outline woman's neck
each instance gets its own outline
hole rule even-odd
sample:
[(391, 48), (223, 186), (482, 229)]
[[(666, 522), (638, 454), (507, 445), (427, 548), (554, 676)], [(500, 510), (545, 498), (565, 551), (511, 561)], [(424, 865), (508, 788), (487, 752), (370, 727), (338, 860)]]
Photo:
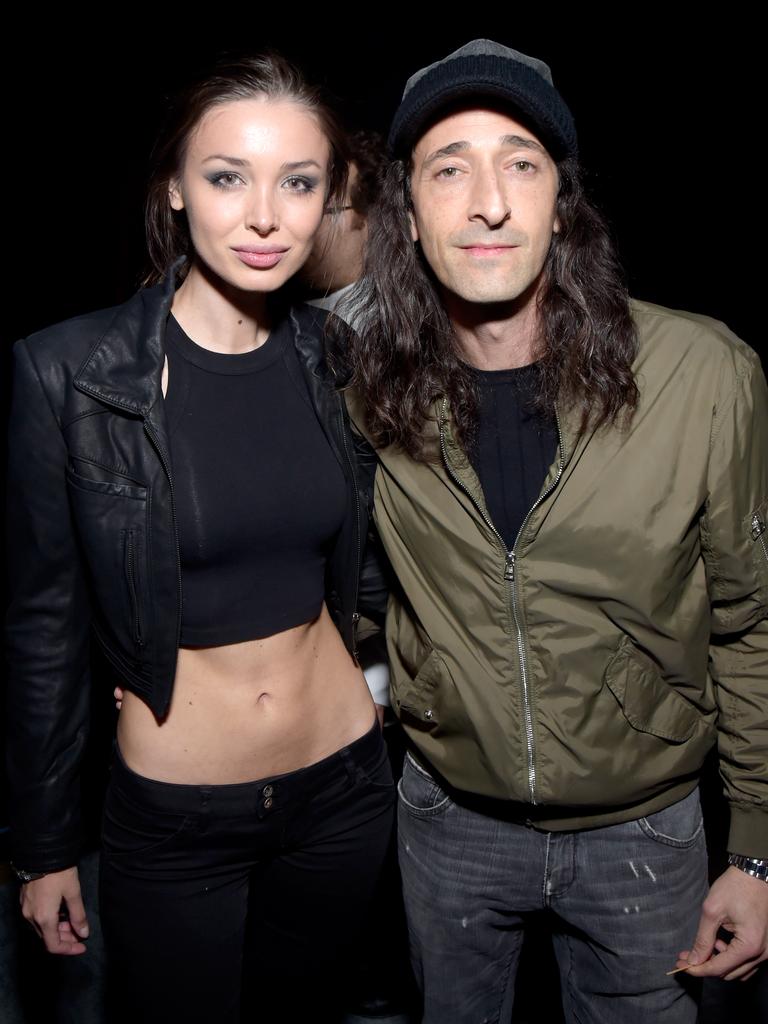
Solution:
[(247, 352), (258, 348), (267, 340), (271, 326), (267, 304), (267, 293), (249, 293), (232, 287), (208, 270), (193, 262), (185, 279), (176, 291), (171, 310), (186, 334), (202, 347), (213, 351), (231, 354)]

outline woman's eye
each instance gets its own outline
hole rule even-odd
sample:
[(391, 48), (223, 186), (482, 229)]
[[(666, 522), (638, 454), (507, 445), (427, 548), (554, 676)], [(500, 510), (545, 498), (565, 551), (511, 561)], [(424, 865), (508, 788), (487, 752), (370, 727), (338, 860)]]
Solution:
[(314, 192), (317, 184), (315, 181), (301, 176), (291, 176), (286, 179), (284, 183), (288, 190), (300, 193), (309, 193)]
[(444, 168), (437, 172), (437, 177), (452, 178), (456, 177), (459, 172), (458, 168), (451, 166)]
[(222, 172), (214, 175), (209, 179), (212, 185), (219, 188), (228, 189), (235, 187), (240, 181), (239, 176), (232, 172)]
[(524, 160), (516, 161), (514, 165), (517, 170), (524, 172), (528, 172), (534, 169), (534, 165), (530, 161)]

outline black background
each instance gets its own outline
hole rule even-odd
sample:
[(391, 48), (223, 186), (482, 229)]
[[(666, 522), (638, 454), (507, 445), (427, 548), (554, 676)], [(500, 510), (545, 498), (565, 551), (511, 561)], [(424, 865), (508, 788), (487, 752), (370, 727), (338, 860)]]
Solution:
[[(10, 348), (15, 339), (71, 315), (123, 301), (134, 291), (144, 264), (142, 205), (149, 150), (160, 121), (164, 95), (184, 77), (223, 50), (275, 48), (296, 61), (341, 100), (350, 125), (386, 130), (408, 75), (476, 37), (489, 37), (545, 60), (575, 116), (589, 191), (612, 225), (634, 296), (723, 319), (768, 361), (760, 316), (763, 297), (763, 117), (757, 103), (762, 34), (737, 4), (687, 22), (676, 7), (616, 7), (603, 17), (541, 4), (539, 16), (510, 14), (469, 16), (455, 7), (423, 5), (315, 9), (220, 3), (196, 10), (181, 7), (163, 21), (157, 9), (122, 6), (78, 19), (70, 10), (57, 21), (37, 11), (5, 18), (5, 192), (3, 244), (4, 310), (0, 340), (1, 396), (7, 401)], [(718, 804), (708, 815), (716, 858), (722, 855), (723, 816)], [(545, 973), (538, 999), (554, 980)]]
[(576, 119), (589, 190), (612, 224), (634, 296), (720, 318), (765, 356), (763, 333), (758, 327), (763, 201), (761, 140), (763, 119), (758, 113), (758, 34), (754, 25), (732, 13), (727, 22), (698, 14), (695, 24), (673, 23), (656, 13), (633, 25), (627, 7), (622, 21), (559, 14), (549, 7), (537, 18), (457, 16), (444, 6), (328, 8), (320, 16), (285, 7), (281, 16), (221, 3), (194, 16), (180, 12), (176, 24), (116, 7), (113, 20), (62, 21), (61, 30), (49, 21), (9, 33), (10, 150), (5, 160), (7, 205), (12, 229), (4, 235), (9, 300), (0, 341), (5, 356), (13, 339), (71, 315), (124, 300), (133, 291), (143, 263), (142, 203), (149, 148), (159, 123), (164, 94), (184, 76), (223, 49), (274, 47), (294, 59), (342, 100), (352, 125), (386, 129), (408, 75), (477, 36), (489, 37), (546, 60)]
[(733, 4), (726, 19), (699, 14), (691, 24), (646, 9), (643, 19), (623, 8), (623, 20), (544, 10), (540, 16), (469, 17), (440, 6), (332, 9), (313, 15), (297, 8), (277, 13), (222, 4), (193, 15), (185, 10), (163, 20), (154, 9), (115, 7), (107, 14), (84, 17), (17, 13), (6, 19), (4, 149), (5, 191), (3, 244), (4, 312), (0, 334), (0, 407), (7, 409), (12, 341), (69, 316), (124, 301), (134, 291), (144, 266), (142, 207), (150, 147), (159, 126), (166, 94), (223, 50), (275, 48), (296, 61), (339, 100), (350, 125), (386, 131), (408, 75), (476, 37), (489, 37), (547, 61), (575, 116), (590, 194), (607, 216), (618, 242), (632, 293), (638, 297), (723, 319), (768, 361), (762, 325), (763, 205), (762, 111), (757, 108), (760, 34)]

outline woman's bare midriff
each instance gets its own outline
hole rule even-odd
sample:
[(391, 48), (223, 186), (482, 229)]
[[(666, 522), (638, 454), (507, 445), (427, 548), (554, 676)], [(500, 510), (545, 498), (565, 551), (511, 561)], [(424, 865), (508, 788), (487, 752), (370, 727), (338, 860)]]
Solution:
[(125, 692), (117, 733), (120, 750), (129, 768), (146, 777), (167, 782), (194, 784), (223, 784), (250, 781), (294, 770), (313, 764), (363, 735), (375, 721), (375, 710), (360, 668), (353, 662), (324, 606), (320, 615), (313, 621), (267, 638), (218, 647), (180, 648), (171, 707), (166, 718), (159, 723), (147, 706), (129, 690)]

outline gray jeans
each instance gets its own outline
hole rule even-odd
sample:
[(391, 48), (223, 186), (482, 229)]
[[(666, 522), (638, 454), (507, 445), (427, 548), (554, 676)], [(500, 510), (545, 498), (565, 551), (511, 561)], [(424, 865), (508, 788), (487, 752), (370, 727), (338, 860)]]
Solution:
[(550, 915), (566, 1020), (571, 1024), (646, 1024), (692, 1024), (696, 1019), (697, 985), (683, 974), (667, 977), (679, 950), (691, 947), (707, 885), (707, 861), (698, 791), (671, 807), (639, 820), (587, 831), (551, 833), (493, 817), (460, 805), (408, 754), (399, 788), (399, 852), (414, 971), (424, 996), (424, 1024), (508, 1024), (511, 1017), (516, 971), (527, 915), (546, 910)]

